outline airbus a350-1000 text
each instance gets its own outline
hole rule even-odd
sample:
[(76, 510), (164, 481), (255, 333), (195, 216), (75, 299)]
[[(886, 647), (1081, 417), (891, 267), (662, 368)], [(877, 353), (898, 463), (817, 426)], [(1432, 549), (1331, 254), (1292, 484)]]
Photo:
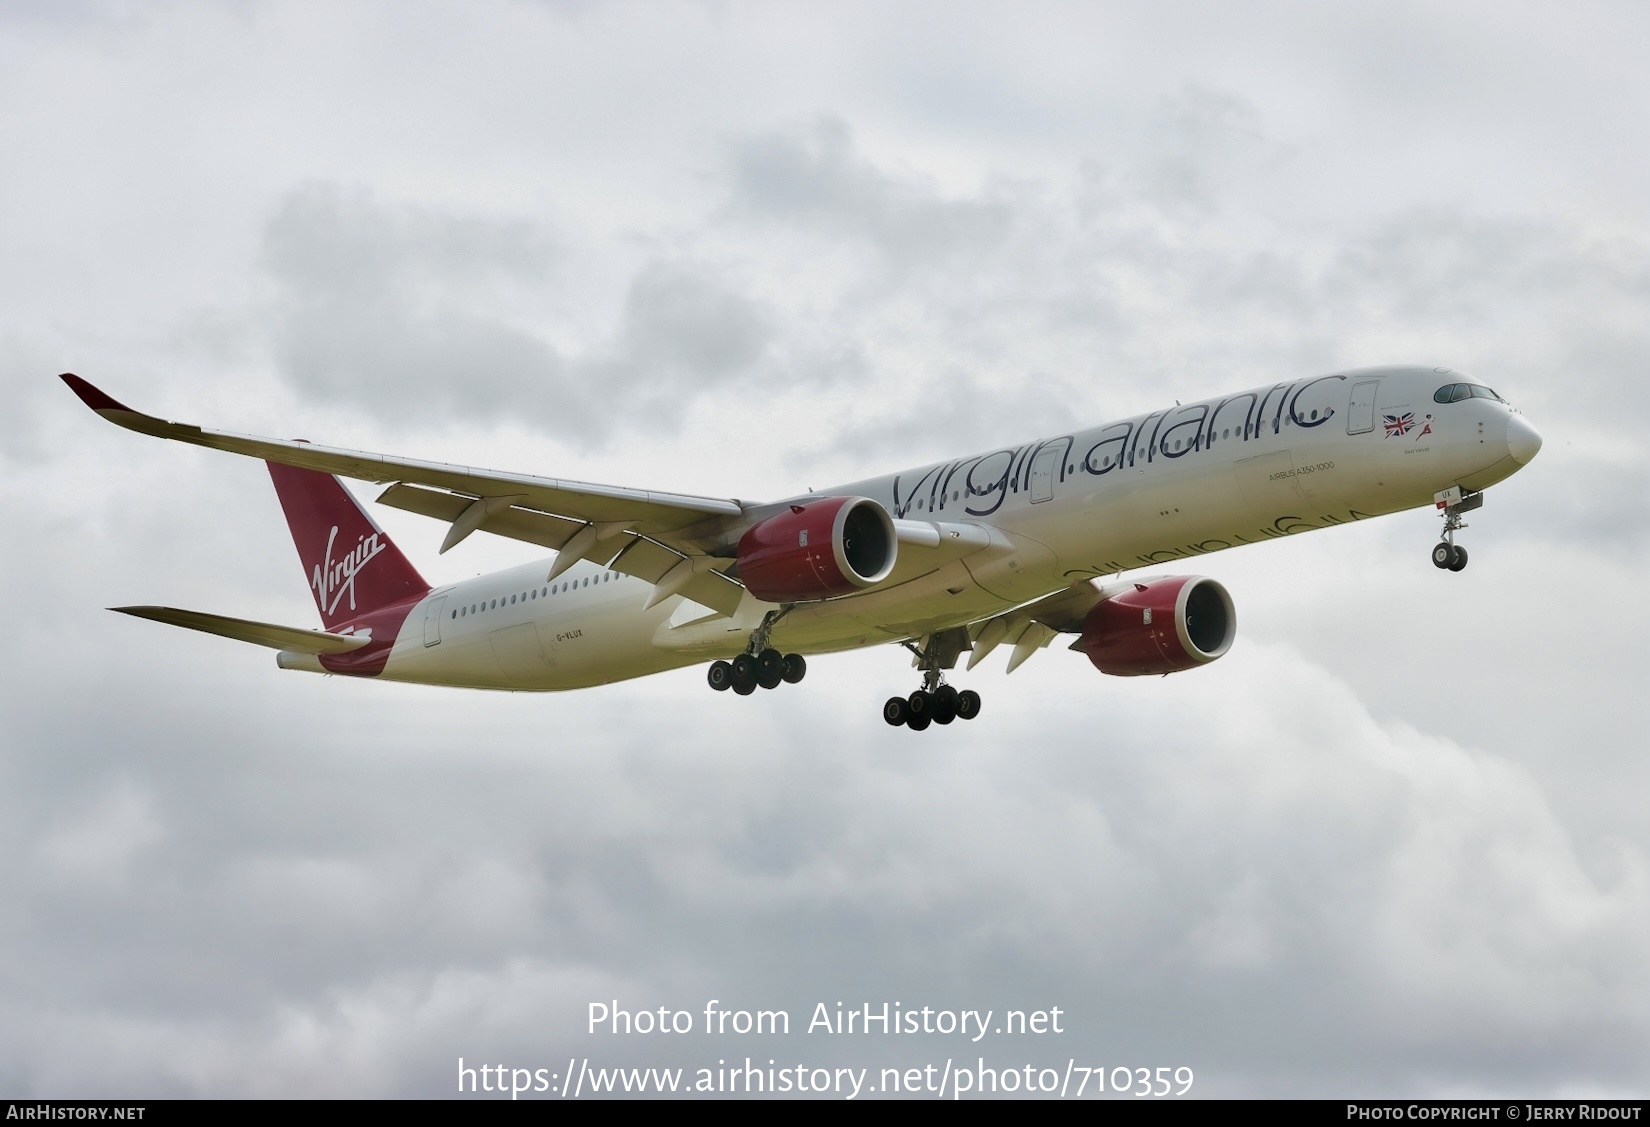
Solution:
[[(710, 687), (743, 695), (803, 680), (808, 655), (897, 642), (913, 651), (921, 687), (884, 703), (885, 720), (917, 730), (979, 715), (980, 695), (946, 683), (963, 654), (968, 670), (1001, 646), (1010, 672), (1062, 634), (1103, 673), (1127, 676), (1188, 671), (1225, 655), (1236, 633), (1235, 606), (1220, 582), (1197, 575), (1126, 576), (1216, 551), (1418, 507), (1437, 506), (1445, 523), (1432, 563), (1459, 572), (1468, 560), (1455, 535), (1486, 489), (1527, 465), (1542, 445), (1536, 429), (1491, 389), (1447, 368), (1397, 367), (1349, 371), (1280, 383), (790, 498), (758, 502), (642, 490), (451, 465), (206, 429), (137, 413), (73, 374), (61, 377), (99, 415), (129, 430), (265, 459), (323, 622), (318, 631), (166, 607), (115, 607), (122, 612), (277, 649), (280, 668), (450, 686), (533, 691), (576, 689), (707, 662)], [(555, 549), (554, 561), (532, 563), (433, 589), (338, 480), (341, 476), (387, 485), (377, 502), (447, 523), (443, 552), (478, 530)]]

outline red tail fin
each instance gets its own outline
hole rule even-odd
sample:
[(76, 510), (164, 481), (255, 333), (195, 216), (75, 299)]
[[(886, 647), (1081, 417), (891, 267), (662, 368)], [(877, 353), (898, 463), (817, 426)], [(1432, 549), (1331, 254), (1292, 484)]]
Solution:
[(329, 630), (387, 605), (426, 594), (430, 588), (417, 571), (334, 476), (270, 462), (268, 467), (325, 628)]

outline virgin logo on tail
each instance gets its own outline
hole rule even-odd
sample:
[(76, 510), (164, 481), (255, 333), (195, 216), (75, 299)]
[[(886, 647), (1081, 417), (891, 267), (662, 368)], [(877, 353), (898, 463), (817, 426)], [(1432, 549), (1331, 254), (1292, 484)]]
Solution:
[(324, 561), (313, 568), (311, 585), (325, 614), (331, 615), (346, 591), (349, 597), (349, 609), (356, 609), (355, 578), (365, 564), (386, 548), (377, 531), (362, 536), (355, 547), (340, 560), (333, 560), (333, 545), (340, 529), (335, 524), (329, 534)]

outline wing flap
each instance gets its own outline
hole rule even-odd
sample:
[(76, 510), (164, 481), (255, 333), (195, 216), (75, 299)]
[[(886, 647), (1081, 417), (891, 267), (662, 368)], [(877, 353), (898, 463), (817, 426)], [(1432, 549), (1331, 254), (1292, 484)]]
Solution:
[[(559, 551), (585, 523), (580, 521), (513, 505), (499, 511), (488, 513), (477, 525), (478, 530), (535, 544)], [(473, 498), (397, 482), (377, 497), (379, 503), (449, 523), (456, 521), (475, 502)]]
[(1081, 632), (1084, 618), (1092, 607), (1116, 588), (1105, 588), (1091, 580), (1081, 580), (1063, 589), (1003, 614), (973, 623), (968, 627), (974, 643), (967, 667), (971, 670), (1004, 641), (1016, 646), (1007, 669), (1011, 672), (1041, 648), (1045, 648), (1057, 633)]
[(116, 612), (280, 650), (313, 654), (341, 654), (363, 647), (371, 643), (370, 635), (341, 635), (161, 606), (109, 607)]

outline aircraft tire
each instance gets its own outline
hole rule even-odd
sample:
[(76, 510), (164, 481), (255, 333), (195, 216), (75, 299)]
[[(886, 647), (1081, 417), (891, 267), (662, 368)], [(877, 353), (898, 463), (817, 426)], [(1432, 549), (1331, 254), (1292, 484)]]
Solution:
[(732, 687), (743, 695), (747, 695), (757, 685), (757, 671), (755, 659), (750, 654), (740, 654), (730, 662)]
[(784, 658), (776, 649), (768, 648), (761, 651), (755, 660), (756, 668), (756, 681), (764, 689), (774, 689), (782, 682), (784, 670)]
[(982, 704), (980, 695), (972, 690), (963, 690), (958, 694), (957, 709), (957, 716), (965, 721), (971, 720), (979, 715)]
[(908, 705), (905, 699), (897, 696), (888, 699), (883, 706), (882, 714), (885, 722), (891, 726), (904, 726), (908, 721), (910, 714)]
[(1454, 560), (1455, 549), (1448, 542), (1440, 542), (1431, 550), (1431, 558), (1434, 565), (1440, 569), (1449, 569)]
[(807, 665), (802, 654), (786, 654), (783, 659), (783, 679), (786, 683), (795, 684), (801, 682), (806, 675)]
[(1463, 547), (1459, 546), (1455, 546), (1454, 551), (1454, 558), (1448, 566), (1448, 570), (1455, 572), (1460, 572), (1467, 566), (1468, 558), (1467, 550)]
[(919, 715), (914, 715), (909, 718), (907, 722), (907, 726), (914, 731), (921, 731), (927, 729), (932, 722), (932, 718), (927, 712)]
[(919, 716), (925, 719), (924, 727), (926, 727), (926, 721), (931, 720), (932, 698), (925, 690), (920, 689), (913, 692), (907, 699), (910, 714), (913, 718)]
[(712, 663), (707, 673), (707, 680), (711, 688), (716, 691), (726, 691), (732, 685), (732, 667), (727, 661), (719, 660)]
[(941, 685), (931, 696), (931, 712), (934, 722), (946, 726), (958, 717), (958, 692), (950, 686)]

